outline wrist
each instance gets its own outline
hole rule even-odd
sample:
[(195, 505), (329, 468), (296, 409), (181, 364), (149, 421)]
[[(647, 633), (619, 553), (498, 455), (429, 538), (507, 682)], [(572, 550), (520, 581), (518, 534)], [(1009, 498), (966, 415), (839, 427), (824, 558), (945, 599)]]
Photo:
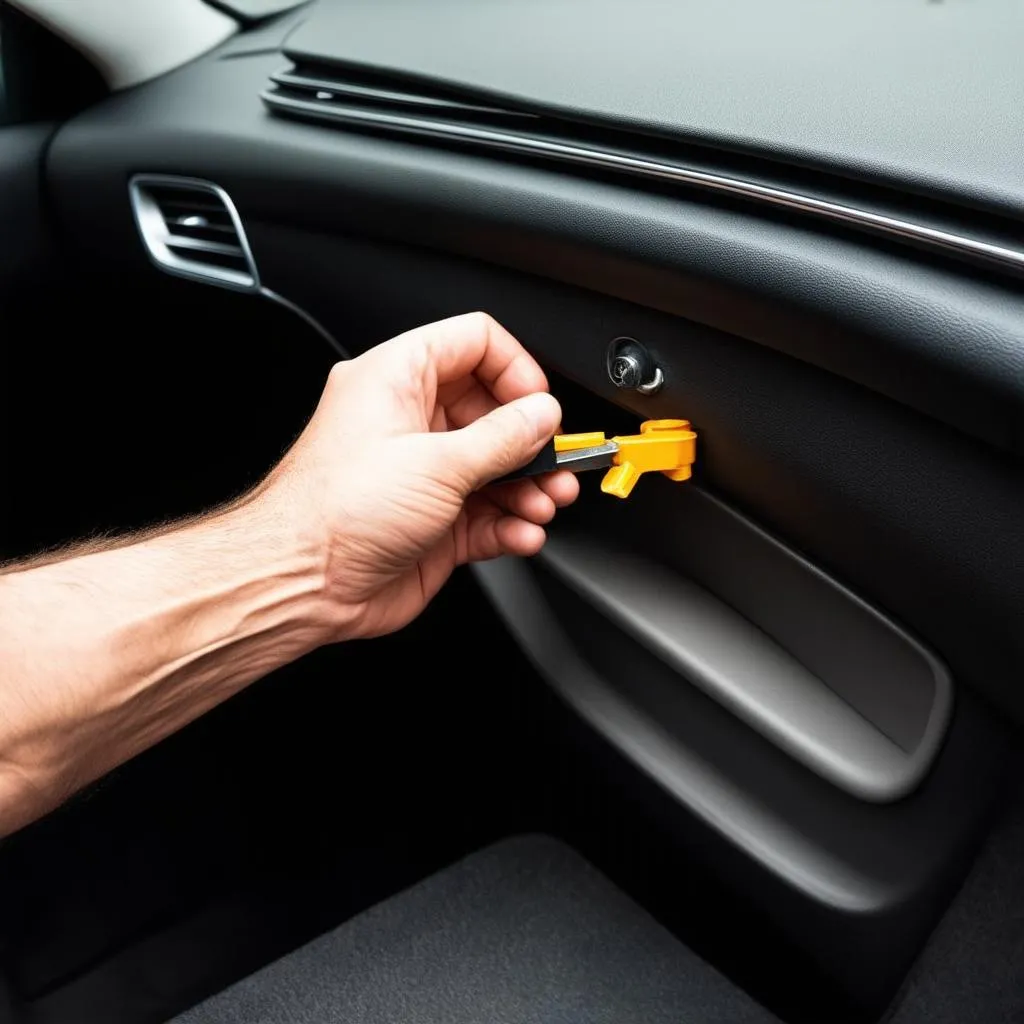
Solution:
[(333, 596), (329, 578), (330, 549), (327, 531), (295, 506), (299, 503), (280, 499), (280, 495), (256, 493), (209, 520), (203, 528), (209, 531), (209, 544), (216, 549), (232, 548), (242, 554), (233, 582), (229, 584), (233, 596), (226, 602), (227, 620), (221, 629), (237, 636), (273, 632), (284, 646), (310, 649), (340, 639), (346, 632), (346, 614)]

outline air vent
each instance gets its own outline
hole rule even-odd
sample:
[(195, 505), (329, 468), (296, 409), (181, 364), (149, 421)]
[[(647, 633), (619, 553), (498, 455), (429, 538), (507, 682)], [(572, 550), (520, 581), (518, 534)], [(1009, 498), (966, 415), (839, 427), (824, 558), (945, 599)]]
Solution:
[(259, 280), (252, 254), (236, 209), (229, 196), (219, 186), (202, 180), (162, 175), (137, 175), (130, 180), (129, 192), (136, 223), (150, 257), (157, 266), (171, 274), (242, 291), (259, 291)]

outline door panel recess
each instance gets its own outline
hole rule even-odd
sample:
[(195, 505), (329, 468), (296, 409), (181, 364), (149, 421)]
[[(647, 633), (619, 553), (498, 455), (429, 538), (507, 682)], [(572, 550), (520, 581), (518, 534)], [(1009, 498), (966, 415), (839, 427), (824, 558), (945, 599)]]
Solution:
[(714, 497), (692, 486), (679, 488), (651, 479), (624, 505), (595, 501), (584, 526), (574, 519), (554, 534), (541, 557), (546, 567), (593, 606), (681, 674), (680, 685), (694, 684), (811, 770), (859, 799), (885, 803), (904, 796), (918, 784), (934, 758), (949, 719), (953, 689), (948, 670), (935, 656), (855, 595)]

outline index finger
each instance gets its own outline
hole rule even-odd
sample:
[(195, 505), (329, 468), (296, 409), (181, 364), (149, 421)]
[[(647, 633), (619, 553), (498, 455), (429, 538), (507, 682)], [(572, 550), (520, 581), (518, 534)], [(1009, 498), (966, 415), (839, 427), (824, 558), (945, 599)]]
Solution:
[(539, 365), (517, 339), (488, 314), (475, 312), (436, 322), (417, 329), (404, 336), (411, 343), (423, 345), (437, 376), (438, 386), (472, 375), (502, 404), (531, 393), (548, 390), (547, 380)]

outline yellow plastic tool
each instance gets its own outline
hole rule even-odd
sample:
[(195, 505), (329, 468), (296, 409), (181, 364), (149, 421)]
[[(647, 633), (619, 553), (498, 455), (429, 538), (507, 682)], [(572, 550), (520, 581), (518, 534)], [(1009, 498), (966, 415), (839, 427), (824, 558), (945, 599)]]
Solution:
[(607, 446), (609, 468), (601, 483), (602, 491), (620, 498), (628, 497), (642, 474), (649, 472), (660, 472), (673, 481), (683, 481), (690, 478), (696, 450), (696, 433), (690, 429), (690, 422), (682, 419), (661, 419), (642, 422), (639, 434), (617, 436), (607, 439), (603, 432), (594, 432), (560, 435), (554, 437), (554, 450), (556, 454), (598, 449)]

